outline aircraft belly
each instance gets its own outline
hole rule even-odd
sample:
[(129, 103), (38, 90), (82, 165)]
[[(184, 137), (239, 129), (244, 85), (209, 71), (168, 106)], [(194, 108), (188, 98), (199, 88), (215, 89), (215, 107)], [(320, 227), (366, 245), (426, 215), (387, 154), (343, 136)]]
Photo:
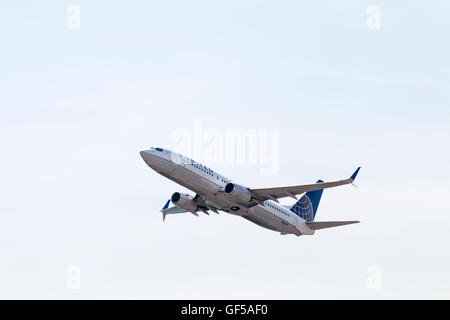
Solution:
[(250, 209), (251, 214), (243, 217), (246, 219), (260, 226), (274, 231), (278, 231), (284, 233), (295, 234), (299, 234), (298, 230), (295, 227), (288, 223), (283, 219), (277, 216), (266, 210), (262, 206), (258, 206)]
[(272, 230), (287, 233), (299, 234), (298, 230), (284, 219), (281, 218), (268, 211), (260, 205), (255, 206), (249, 209), (246, 207), (230, 201), (224, 196), (224, 194), (218, 191), (218, 185), (210, 181), (206, 178), (192, 171), (181, 165), (172, 165), (174, 164), (166, 160), (164, 172), (159, 172), (163, 175), (181, 185), (203, 196), (212, 202), (219, 208), (232, 214), (239, 215), (260, 226)]
[(203, 193), (208, 190), (209, 184), (207, 180), (187, 169), (183, 167), (178, 166), (173, 174), (171, 179), (182, 185), (187, 188), (198, 193)]
[(172, 162), (168, 160), (163, 158), (155, 157), (152, 161), (151, 165), (154, 170), (163, 175), (166, 175), (171, 174), (175, 171), (175, 167)]

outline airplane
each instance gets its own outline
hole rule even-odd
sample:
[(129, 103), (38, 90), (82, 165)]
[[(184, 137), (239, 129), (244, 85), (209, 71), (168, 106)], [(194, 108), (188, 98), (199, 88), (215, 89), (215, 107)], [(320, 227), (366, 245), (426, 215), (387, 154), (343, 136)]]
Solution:
[[(197, 216), (199, 212), (207, 214), (211, 211), (217, 213), (221, 211), (240, 216), (264, 228), (279, 232), (283, 235), (293, 234), (297, 236), (314, 234), (316, 230), (357, 223), (360, 221), (328, 221), (316, 222), (315, 218), (320, 200), (324, 189), (353, 183), (359, 171), (360, 167), (347, 179), (329, 182), (319, 180), (313, 184), (268, 188), (252, 189), (236, 183), (205, 166), (193, 160), (178, 153), (158, 147), (151, 147), (150, 149), (141, 151), (140, 155), (148, 166), (163, 176), (195, 192), (195, 196), (179, 192), (174, 192), (161, 210), (164, 222), (167, 214), (177, 214), (189, 212)], [(278, 199), (290, 197), (297, 201), (291, 206), (280, 205)], [(296, 196), (304, 194), (300, 199)], [(174, 206), (169, 207), (171, 201)]]

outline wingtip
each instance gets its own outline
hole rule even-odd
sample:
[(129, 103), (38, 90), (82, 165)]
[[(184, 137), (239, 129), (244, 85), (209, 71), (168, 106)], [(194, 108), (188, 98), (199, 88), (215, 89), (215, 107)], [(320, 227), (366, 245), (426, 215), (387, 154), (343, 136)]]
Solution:
[(362, 167), (358, 167), (355, 172), (354, 172), (350, 178), (350, 179), (355, 180), (356, 176), (358, 175), (359, 171), (361, 168)]
[(170, 199), (169, 199), (161, 210), (162, 211), (163, 211), (168, 208), (170, 203)]

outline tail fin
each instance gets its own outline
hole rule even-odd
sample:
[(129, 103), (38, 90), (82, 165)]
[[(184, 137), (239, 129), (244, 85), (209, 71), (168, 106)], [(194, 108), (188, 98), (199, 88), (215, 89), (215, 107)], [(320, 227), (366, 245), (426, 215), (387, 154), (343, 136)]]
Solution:
[[(308, 192), (299, 199), (289, 210), (304, 219), (308, 222), (313, 222), (319, 205), (319, 203), (324, 189)], [(319, 180), (315, 183), (320, 183), (324, 181)]]

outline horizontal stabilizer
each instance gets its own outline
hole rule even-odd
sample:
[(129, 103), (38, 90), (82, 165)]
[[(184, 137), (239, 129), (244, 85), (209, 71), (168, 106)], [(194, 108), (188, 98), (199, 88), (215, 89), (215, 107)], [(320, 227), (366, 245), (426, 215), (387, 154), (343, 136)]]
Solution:
[(307, 226), (312, 229), (315, 230), (334, 227), (351, 224), (358, 223), (360, 222), (358, 221), (329, 221), (327, 222), (311, 222), (307, 223)]

